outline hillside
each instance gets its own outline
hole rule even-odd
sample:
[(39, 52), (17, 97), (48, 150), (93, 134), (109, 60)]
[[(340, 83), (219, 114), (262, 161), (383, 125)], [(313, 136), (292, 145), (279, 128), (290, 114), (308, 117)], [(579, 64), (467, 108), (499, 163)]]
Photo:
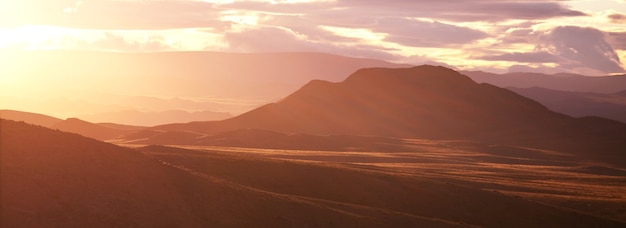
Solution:
[(246, 227), (255, 226), (282, 227), (286, 226), (361, 227), (400, 226), (463, 227), (468, 225), (489, 226), (598, 226), (607, 227), (620, 226), (619, 222), (547, 206), (522, 199), (476, 188), (433, 180), (426, 177), (405, 177), (338, 166), (217, 153), (210, 153), (155, 146), (142, 148), (143, 153), (72, 134), (7, 120), (0, 120), (0, 221), (1, 227), (144, 227), (176, 226), (193, 227)]
[[(137, 152), (73, 134), (6, 120), (0, 120), (0, 169), (1, 193), (0, 227), (58, 227), (131, 226), (194, 225), (199, 221), (193, 216), (194, 210), (192, 203), (197, 199), (185, 195), (184, 191), (194, 191), (185, 185), (194, 183), (193, 178), (164, 167), (156, 160), (148, 158)], [(182, 177), (179, 182), (171, 181)]]

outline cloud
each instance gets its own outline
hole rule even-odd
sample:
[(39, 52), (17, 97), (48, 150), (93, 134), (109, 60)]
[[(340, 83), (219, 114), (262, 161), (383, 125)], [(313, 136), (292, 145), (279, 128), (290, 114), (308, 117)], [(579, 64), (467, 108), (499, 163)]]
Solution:
[(478, 57), (478, 59), (494, 61), (508, 61), (526, 63), (552, 63), (559, 62), (560, 58), (550, 53), (546, 52), (531, 52), (529, 53), (516, 52), (512, 53), (508, 53), (496, 55), (489, 55)]
[(393, 17), (379, 19), (373, 29), (374, 32), (381, 32), (389, 34), (385, 40), (408, 46), (421, 47), (440, 47), (458, 44), (465, 44), (489, 36), (484, 32), (468, 28), (443, 23), (435, 21), (431, 22), (427, 21)]
[(358, 42), (345, 44), (341, 43), (336, 43), (328, 40), (312, 41), (305, 35), (297, 33), (290, 29), (282, 27), (268, 26), (253, 26), (237, 31), (225, 32), (224, 39), (229, 45), (228, 50), (244, 52), (290, 52), (305, 51), (331, 53), (333, 54), (357, 57), (364, 57), (389, 60), (397, 59), (399, 57), (388, 53), (390, 49), (363, 44), (359, 44)]
[(483, 0), (479, 1), (465, 0), (427, 0), (417, 1), (395, 0), (388, 1), (368, 0), (339, 0), (338, 5), (342, 7), (342, 11), (357, 11), (368, 15), (422, 17), (426, 17), (445, 20), (460, 21), (501, 21), (513, 19), (544, 19), (558, 17), (587, 16), (582, 12), (570, 9), (559, 1), (527, 1), (505, 0)]
[[(492, 61), (503, 61), (523, 63), (529, 64), (526, 66), (518, 65), (511, 66), (510, 71), (518, 71), (523, 70), (536, 72), (540, 71), (545, 72), (551, 72), (555, 69), (566, 71), (570, 71), (598, 73), (619, 73), (624, 72), (623, 66), (614, 48), (615, 47), (619, 49), (626, 48), (626, 33), (606, 33), (597, 29), (588, 27), (564, 26), (560, 26), (547, 31), (531, 31), (524, 28), (510, 32), (504, 37), (517, 37), (521, 40), (531, 41), (535, 42), (536, 46), (534, 50), (529, 52), (518, 52), (491, 54), (474, 57), (478, 59)], [(544, 67), (549, 63), (556, 66), (551, 70)], [(512, 39), (506, 38), (502, 40)]]
[(544, 41), (547, 49), (554, 55), (564, 58), (573, 62), (569, 64), (573, 67), (586, 67), (608, 73), (624, 72), (623, 68), (618, 55), (613, 48), (607, 41), (605, 33), (597, 29), (588, 27), (564, 26), (555, 28), (547, 34)]
[(610, 22), (614, 23), (618, 23), (621, 24), (626, 23), (626, 15), (618, 13), (614, 13), (607, 16)]
[(14, 13), (10, 16), (0, 17), (0, 26), (19, 26), (28, 24), (52, 25), (76, 28), (121, 30), (130, 29), (141, 29), (145, 30), (156, 29), (187, 28), (221, 26), (221, 22), (218, 18), (220, 10), (215, 8), (214, 4), (201, 1), (186, 1), (182, 0), (168, 1), (131, 1), (109, 0), (76, 1), (62, 0), (21, 0), (19, 1), (0, 1), (0, 13), (7, 14), (13, 12), (19, 12), (19, 16)]
[(109, 32), (105, 32), (103, 37), (94, 41), (90, 45), (92, 49), (105, 50), (125, 51), (138, 52), (146, 52), (165, 51), (173, 49), (165, 43), (165, 39), (160, 36), (151, 36), (139, 41), (130, 41), (126, 39), (122, 36)]
[(8, 25), (17, 26), (27, 24), (40, 24), (95, 29), (157, 29), (211, 27), (225, 26), (219, 19), (220, 12), (236, 9), (287, 15), (298, 14), (317, 19), (315, 23), (341, 27), (363, 26), (375, 19), (386, 17), (416, 17), (452, 21), (501, 21), (513, 19), (545, 19), (559, 17), (584, 16), (584, 13), (570, 9), (559, 1), (521, 1), (505, 0), (501, 1), (491, 0), (472, 1), (468, 0), (427, 0), (417, 1), (395, 0), (386, 1), (372, 0), (352, 0), (318, 1), (277, 4), (273, 1), (235, 1), (223, 3), (195, 0), (141, 0), (133, 1), (111, 0), (21, 0), (17, 1), (0, 1), (0, 25)]
[(608, 41), (611, 45), (613, 48), (621, 50), (626, 50), (626, 32), (609, 32), (608, 35)]

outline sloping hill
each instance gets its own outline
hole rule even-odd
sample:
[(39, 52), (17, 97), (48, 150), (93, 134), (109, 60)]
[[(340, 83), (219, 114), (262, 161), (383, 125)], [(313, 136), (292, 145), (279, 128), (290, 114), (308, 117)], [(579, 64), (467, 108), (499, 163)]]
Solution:
[(541, 103), (550, 109), (557, 112), (566, 114), (574, 117), (595, 116), (611, 119), (626, 123), (626, 92), (608, 94), (600, 93), (580, 92), (562, 91), (534, 87), (530, 88), (508, 88), (519, 94), (537, 101)]
[(61, 119), (41, 114), (27, 112), (12, 110), (0, 110), (0, 118), (4, 119), (17, 121), (21, 121), (32, 124), (48, 127), (53, 125), (64, 120)]

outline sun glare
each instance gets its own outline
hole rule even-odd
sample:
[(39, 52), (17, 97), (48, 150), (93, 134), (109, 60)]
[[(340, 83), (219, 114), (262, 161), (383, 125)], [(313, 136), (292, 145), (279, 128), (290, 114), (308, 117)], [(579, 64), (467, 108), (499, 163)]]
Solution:
[(41, 50), (62, 48), (64, 38), (73, 34), (73, 32), (68, 29), (60, 27), (35, 25), (27, 25), (9, 29), (0, 29), (0, 48), (14, 48), (26, 50)]
[(386, 36), (386, 34), (373, 32), (371, 30), (362, 28), (347, 28), (331, 26), (319, 26), (323, 29), (331, 32), (335, 34), (336, 35), (351, 38), (356, 38), (369, 41), (379, 41), (383, 40)]

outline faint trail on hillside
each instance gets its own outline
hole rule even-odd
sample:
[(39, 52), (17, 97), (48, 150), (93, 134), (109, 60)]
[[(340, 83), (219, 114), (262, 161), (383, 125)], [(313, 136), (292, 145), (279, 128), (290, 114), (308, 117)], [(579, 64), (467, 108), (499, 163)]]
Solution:
[(366, 219), (371, 219), (371, 217), (340, 209), (340, 207), (349, 208), (359, 210), (373, 211), (378, 213), (393, 214), (420, 220), (424, 220), (432, 222), (440, 223), (444, 225), (460, 227), (480, 227), (467, 224), (436, 218), (421, 216), (399, 211), (388, 209), (350, 203), (336, 201), (317, 198), (280, 193), (269, 191), (248, 186), (237, 183), (224, 179), (193, 170), (181, 165), (177, 165), (160, 160), (159, 160), (162, 164), (182, 171), (194, 176), (196, 176), (216, 184), (227, 186), (236, 190), (249, 191), (267, 195), (274, 197), (288, 200), (330, 210), (351, 216)]

